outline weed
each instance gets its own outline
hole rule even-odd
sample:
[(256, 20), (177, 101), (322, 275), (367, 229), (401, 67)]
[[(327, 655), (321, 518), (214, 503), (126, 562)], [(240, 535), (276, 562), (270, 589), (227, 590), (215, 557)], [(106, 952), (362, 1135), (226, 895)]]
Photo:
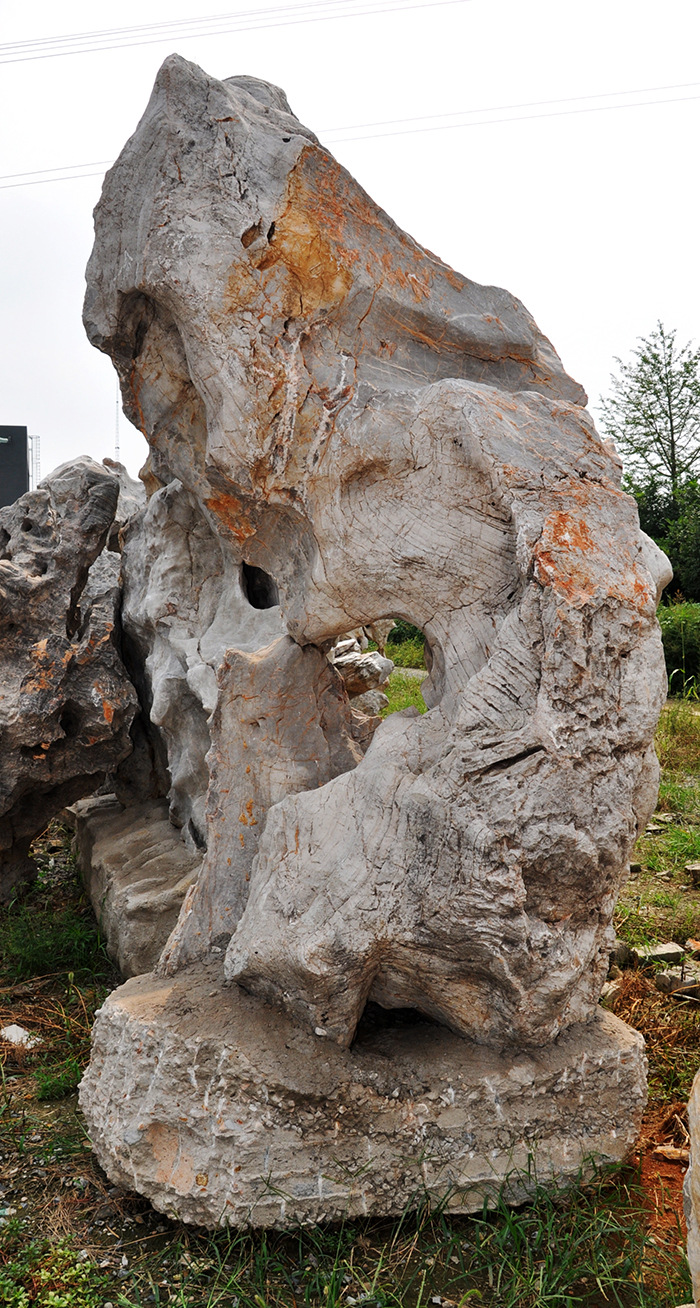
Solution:
[(667, 999), (656, 990), (652, 981), (638, 971), (629, 971), (624, 974), (620, 991), (610, 1005), (613, 1012), (639, 1031), (645, 1038), (649, 1069), (650, 1094), (655, 1101), (664, 1103), (688, 1098), (693, 1079), (700, 1060), (700, 1006)]
[(60, 1063), (44, 1068), (40, 1068), (35, 1072), (36, 1090), (36, 1097), (38, 1101), (47, 1101), (60, 1099), (74, 1092), (78, 1087), (82, 1074), (83, 1068), (76, 1058), (72, 1056)]
[(668, 703), (662, 711), (656, 735), (656, 749), (662, 767), (672, 774), (700, 774), (700, 713), (688, 699), (677, 699)]
[(689, 602), (678, 602), (659, 606), (658, 615), (661, 629), (667, 672), (675, 694), (693, 690), (696, 680), (700, 678), (700, 604)]
[(0, 1301), (12, 1308), (97, 1308), (105, 1302), (108, 1280), (94, 1265), (86, 1255), (76, 1251), (69, 1241), (62, 1241), (53, 1244), (47, 1239), (33, 1239), (26, 1242), (23, 1222), (15, 1222), (6, 1225), (0, 1233)]

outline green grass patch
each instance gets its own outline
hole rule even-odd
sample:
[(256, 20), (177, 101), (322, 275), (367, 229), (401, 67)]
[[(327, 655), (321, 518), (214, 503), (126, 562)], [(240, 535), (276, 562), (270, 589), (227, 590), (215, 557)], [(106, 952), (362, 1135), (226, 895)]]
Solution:
[(13, 981), (31, 977), (39, 977), (60, 972), (104, 972), (108, 964), (92, 912), (69, 905), (61, 909), (37, 904), (33, 895), (29, 902), (11, 905), (0, 922), (0, 967), (7, 978)]
[(36, 1093), (37, 1101), (53, 1101), (61, 1099), (76, 1091), (82, 1076), (83, 1066), (83, 1060), (79, 1061), (75, 1056), (69, 1056), (66, 1060), (43, 1067), (39, 1067), (35, 1073)]
[(421, 714), (426, 712), (426, 706), (421, 693), (422, 679), (396, 671), (391, 674), (388, 682), (382, 688), (389, 700), (389, 705), (380, 712), (380, 716), (384, 718), (397, 711), (411, 707), (416, 707)]

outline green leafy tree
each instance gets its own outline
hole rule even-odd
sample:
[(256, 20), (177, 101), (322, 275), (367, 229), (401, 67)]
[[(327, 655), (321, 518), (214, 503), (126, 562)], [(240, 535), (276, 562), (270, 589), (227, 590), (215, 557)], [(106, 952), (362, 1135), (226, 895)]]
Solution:
[(679, 347), (675, 333), (658, 322), (650, 337), (640, 339), (630, 363), (615, 359), (620, 371), (611, 377), (611, 392), (601, 403), (603, 431), (615, 441), (633, 490), (645, 490), (653, 483), (653, 499), (665, 493), (675, 498), (680, 488), (689, 480), (700, 474), (700, 349), (694, 349), (691, 342)]

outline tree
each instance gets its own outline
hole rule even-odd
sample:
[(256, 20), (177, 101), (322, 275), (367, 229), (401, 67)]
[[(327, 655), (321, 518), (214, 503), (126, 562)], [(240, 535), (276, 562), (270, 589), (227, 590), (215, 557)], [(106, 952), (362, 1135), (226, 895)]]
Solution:
[(668, 492), (674, 499), (684, 483), (700, 474), (700, 349), (693, 349), (691, 342), (678, 347), (675, 330), (667, 331), (660, 321), (648, 338), (640, 338), (631, 363), (616, 359), (620, 374), (611, 376), (611, 394), (601, 402), (603, 432), (615, 441), (630, 482), (630, 488), (636, 492), (653, 486), (653, 497)]

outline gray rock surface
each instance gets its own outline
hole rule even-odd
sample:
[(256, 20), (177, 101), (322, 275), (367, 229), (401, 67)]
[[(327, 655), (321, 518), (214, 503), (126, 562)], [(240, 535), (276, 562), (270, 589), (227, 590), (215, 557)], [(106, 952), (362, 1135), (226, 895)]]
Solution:
[[(399, 614), (425, 630), (430, 674), (422, 687), (430, 712), (397, 714), (380, 724), (362, 761), (306, 788), (266, 789), (270, 749), (265, 730), (245, 737), (247, 759), (230, 804), (221, 783), (234, 769), (222, 723), (241, 722), (237, 692), (221, 706), (214, 685), (240, 662), (202, 656), (202, 613), (190, 629), (180, 616), (181, 577), (175, 579), (171, 631), (163, 639), (165, 582), (135, 581), (124, 607), (133, 631), (160, 616), (143, 649), (163, 648), (151, 661), (152, 715), (169, 739), (176, 817), (206, 840), (211, 892), (186, 902), (180, 924), (203, 952), (221, 932), (214, 905), (231, 907), (226, 975), (341, 1045), (349, 1044), (368, 997), (387, 1007), (412, 1006), (485, 1044), (544, 1044), (595, 1013), (612, 943), (611, 915), (637, 833), (654, 809), (658, 771), (651, 741), (667, 684), (654, 606), (668, 563), (639, 531), (636, 504), (620, 492), (620, 461), (595, 433), (584, 396), (522, 305), (506, 291), (477, 285), (452, 271), (396, 227), (290, 112), (282, 91), (249, 78), (215, 79), (176, 56), (164, 63), (145, 116), (104, 183), (89, 274), (84, 319), (92, 342), (111, 355), (120, 373), (126, 409), (150, 440), (149, 487), (166, 500), (174, 480), (224, 559), (222, 586), (245, 584), (253, 607), (270, 612), (298, 646), (328, 648), (339, 634)], [(241, 817), (263, 792), (271, 797), (257, 818), (255, 860), (240, 859)], [(273, 677), (270, 719), (288, 743), (301, 691), (290, 696), (289, 723)], [(205, 775), (197, 769), (208, 734), (212, 744), (206, 833), (202, 831)], [(242, 643), (234, 621), (223, 643), (250, 656), (273, 638)], [(177, 760), (176, 734), (195, 725), (198, 741)], [(308, 702), (316, 702), (317, 662), (308, 657)], [(186, 949), (168, 956), (173, 969), (191, 957)]]
[(113, 1181), (146, 1195), (158, 1210), (201, 1225), (289, 1226), (367, 1214), (397, 1213), (423, 1202), (426, 1194), (454, 1212), (476, 1211), (505, 1184), (509, 1200), (522, 1203), (535, 1176), (541, 1182), (574, 1180), (592, 1159), (619, 1161), (633, 1145), (647, 1097), (643, 1037), (600, 1008), (591, 1023), (575, 1026), (546, 1049), (500, 1055), (431, 1023), (367, 1020), (353, 1049), (347, 1052), (309, 1033), (237, 987), (222, 991), (221, 963), (181, 970), (174, 979), (135, 978), (110, 995), (96, 1018), (91, 1063), (79, 1093), (99, 1161)]
[(688, 1114), (691, 1142), (690, 1159), (684, 1182), (684, 1212), (687, 1229), (687, 1255), (692, 1277), (694, 1300), (697, 1306), (700, 1302), (700, 1070), (694, 1078), (688, 1105)]
[(209, 720), (218, 702), (217, 673), (228, 647), (248, 651), (263, 647), (284, 631), (277, 605), (260, 610), (248, 602), (240, 557), (216, 536), (196, 497), (175, 479), (153, 493), (146, 508), (130, 522), (122, 535), (123, 598), (122, 621), (125, 634), (126, 656), (151, 728), (160, 740), (167, 765), (170, 816), (192, 851), (206, 849), (206, 796), (209, 777), (205, 757), (211, 745)]
[(167, 803), (162, 799), (126, 808), (112, 795), (77, 801), (71, 812), (78, 866), (109, 953), (125, 977), (148, 973), (156, 964), (176, 921), (186, 893), (196, 880), (202, 860), (201, 854), (190, 852), (169, 820)]
[(384, 692), (377, 689), (373, 689), (354, 697), (352, 701), (352, 707), (361, 712), (373, 716), (378, 715), (382, 709), (388, 707), (389, 701), (388, 697)]
[(129, 730), (138, 702), (119, 655), (119, 596), (113, 571), (98, 585), (87, 586), (89, 573), (104, 545), (113, 522), (119, 494), (119, 481), (104, 467), (86, 457), (57, 468), (35, 489), (0, 511), (0, 901), (8, 898), (17, 882), (33, 875), (35, 870), (28, 854), (31, 841), (64, 806), (95, 790), (131, 749)]
[(680, 965), (685, 957), (685, 951), (683, 947), (675, 942), (671, 941), (650, 946), (636, 948), (635, 951), (640, 967), (646, 968), (661, 964)]

